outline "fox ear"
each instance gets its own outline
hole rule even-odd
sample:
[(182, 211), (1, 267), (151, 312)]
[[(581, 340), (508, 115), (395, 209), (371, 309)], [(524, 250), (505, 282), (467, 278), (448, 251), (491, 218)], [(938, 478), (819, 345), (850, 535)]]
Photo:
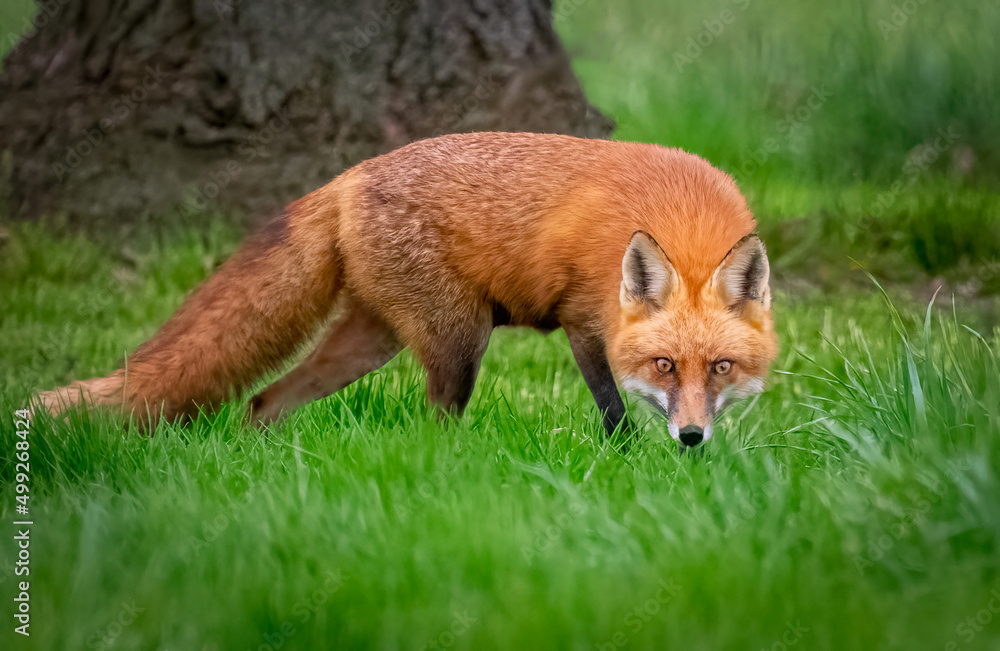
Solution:
[(766, 310), (770, 309), (769, 264), (764, 245), (756, 235), (748, 235), (739, 241), (727, 254), (714, 273), (711, 285), (729, 309), (742, 310), (750, 301), (758, 303)]
[(679, 280), (674, 268), (665, 254), (652, 237), (642, 231), (637, 231), (633, 235), (625, 253), (622, 264), (622, 280), (620, 292), (620, 301), (623, 308), (662, 308), (671, 294), (675, 290)]

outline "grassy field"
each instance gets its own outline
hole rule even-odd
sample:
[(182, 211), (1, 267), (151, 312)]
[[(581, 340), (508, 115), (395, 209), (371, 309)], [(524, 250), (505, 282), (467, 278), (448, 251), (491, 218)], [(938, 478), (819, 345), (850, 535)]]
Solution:
[[(899, 649), (1000, 650), (1000, 194), (1000, 73), (996, 40), (1000, 9), (989, 3), (921, 4), (892, 32), (892, 2), (782, 5), (756, 0), (699, 4), (557, 2), (557, 22), (592, 101), (619, 121), (621, 138), (685, 146), (733, 173), (749, 196), (771, 254), (781, 352), (765, 394), (729, 410), (703, 453), (680, 456), (662, 426), (651, 420), (638, 444), (622, 456), (609, 447), (564, 335), (501, 330), (495, 334), (466, 417), (443, 425), (426, 406), (422, 370), (407, 354), (337, 396), (308, 406), (266, 436), (241, 424), (242, 402), (183, 426), (163, 425), (149, 438), (102, 414), (73, 414), (68, 424), (41, 417), (31, 423), (31, 640), (13, 634), (17, 549), (11, 524), (0, 542), (0, 580), (4, 601), (0, 648), (209, 650), (348, 649)], [(149, 335), (235, 246), (241, 234), (222, 223), (145, 234), (126, 243), (63, 231), (56, 223), (4, 225), (0, 254), (0, 517), (15, 521), (14, 413), (34, 389), (108, 371)], [(794, 129), (778, 123), (824, 85), (829, 97)], [(703, 29), (701, 52), (686, 50)], [(945, 145), (938, 128), (961, 135)]]

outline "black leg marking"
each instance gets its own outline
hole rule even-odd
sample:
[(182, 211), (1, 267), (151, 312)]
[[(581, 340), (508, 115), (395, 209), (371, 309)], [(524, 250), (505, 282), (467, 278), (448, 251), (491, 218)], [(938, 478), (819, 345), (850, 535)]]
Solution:
[(633, 428), (627, 417), (625, 407), (607, 359), (604, 342), (599, 336), (566, 330), (575, 359), (603, 417), (603, 424), (610, 439), (614, 437), (616, 429), (626, 434), (625, 441), (632, 437)]

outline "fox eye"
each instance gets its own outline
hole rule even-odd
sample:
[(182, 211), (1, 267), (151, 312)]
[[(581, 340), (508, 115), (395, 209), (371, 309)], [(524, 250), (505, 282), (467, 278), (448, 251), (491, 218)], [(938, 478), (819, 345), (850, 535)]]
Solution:
[(732, 367), (732, 362), (728, 360), (721, 360), (714, 363), (713, 368), (714, 373), (718, 375), (726, 375), (731, 371)]
[(657, 358), (655, 362), (657, 369), (660, 373), (668, 373), (672, 372), (674, 368), (674, 364), (670, 359), (666, 358)]

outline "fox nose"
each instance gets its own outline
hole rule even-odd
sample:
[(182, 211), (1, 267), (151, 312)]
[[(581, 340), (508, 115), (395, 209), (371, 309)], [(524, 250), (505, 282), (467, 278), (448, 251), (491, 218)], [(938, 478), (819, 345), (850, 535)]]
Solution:
[(701, 443), (704, 437), (704, 429), (695, 425), (689, 425), (679, 430), (679, 437), (682, 444), (689, 447), (694, 447)]

